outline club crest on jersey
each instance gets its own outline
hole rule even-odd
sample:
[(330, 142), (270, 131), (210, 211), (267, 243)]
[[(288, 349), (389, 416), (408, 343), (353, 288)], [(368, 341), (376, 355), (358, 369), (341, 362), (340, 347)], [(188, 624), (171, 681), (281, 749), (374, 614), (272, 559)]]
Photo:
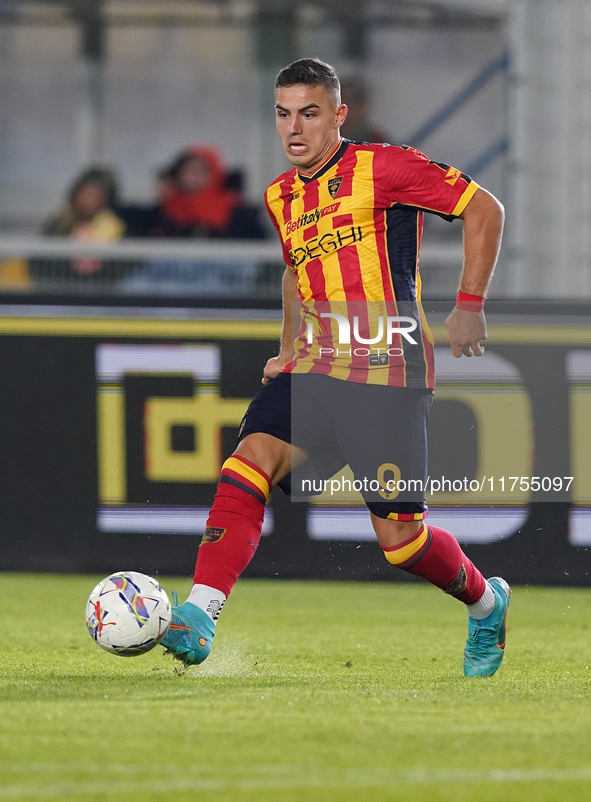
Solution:
[(226, 532), (226, 528), (213, 527), (209, 526), (205, 528), (205, 532), (202, 538), (201, 545), (208, 543), (216, 543), (220, 541)]
[(335, 198), (340, 188), (344, 176), (337, 176), (332, 178), (328, 182), (328, 189), (330, 194), (333, 199)]

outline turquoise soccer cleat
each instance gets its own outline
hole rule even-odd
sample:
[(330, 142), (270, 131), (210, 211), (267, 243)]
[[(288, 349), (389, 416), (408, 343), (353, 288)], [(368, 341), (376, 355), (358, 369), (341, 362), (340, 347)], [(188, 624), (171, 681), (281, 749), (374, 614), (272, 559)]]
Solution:
[(188, 666), (199, 664), (205, 660), (211, 651), (212, 641), (215, 631), (215, 625), (211, 618), (200, 608), (188, 601), (178, 606), (178, 597), (174, 591), (171, 623), (161, 643), (170, 654), (176, 659)]
[(482, 619), (475, 619), (469, 616), (469, 631), (464, 652), (464, 675), (468, 677), (483, 676), (492, 676), (499, 668), (504, 656), (506, 633), (506, 619), (511, 591), (508, 584), (501, 577), (494, 577), (488, 580), (494, 591), (496, 599), (494, 609), (490, 615)]

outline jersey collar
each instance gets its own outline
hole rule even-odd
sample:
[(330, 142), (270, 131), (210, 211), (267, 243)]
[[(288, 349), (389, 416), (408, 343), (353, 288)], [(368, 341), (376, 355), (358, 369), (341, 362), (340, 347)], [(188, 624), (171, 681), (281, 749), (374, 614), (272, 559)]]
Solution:
[(336, 150), (328, 158), (312, 175), (304, 175), (298, 172), (297, 174), (300, 179), (306, 184), (318, 179), (323, 175), (337, 163), (343, 155), (349, 145), (349, 141), (345, 139), (342, 139)]

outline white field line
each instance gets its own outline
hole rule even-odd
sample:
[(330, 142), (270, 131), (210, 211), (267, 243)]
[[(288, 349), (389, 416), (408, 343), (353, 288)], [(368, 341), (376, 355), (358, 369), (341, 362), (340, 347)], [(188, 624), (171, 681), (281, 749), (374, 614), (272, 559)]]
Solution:
[[(105, 779), (101, 781), (74, 781), (51, 784), (22, 784), (0, 785), (0, 800), (34, 798), (40, 799), (101, 796), (114, 799), (122, 795), (159, 794), (188, 791), (195, 793), (228, 790), (251, 791), (300, 789), (357, 788), (439, 785), (459, 785), (485, 783), (517, 783), (583, 781), (591, 781), (591, 767), (576, 769), (543, 769), (449, 770), (415, 769), (393, 772), (382, 769), (311, 771), (309, 767), (280, 766), (252, 767), (250, 775), (232, 778), (211, 777), (211, 767), (192, 777), (179, 778), (172, 766), (150, 767), (153, 772), (159, 772), (159, 778), (152, 780), (146, 776), (145, 768), (110, 764), (96, 767), (97, 772), (104, 771), (111, 777), (115, 774), (135, 771), (139, 775), (136, 782)], [(89, 764), (51, 764), (50, 770), (75, 771), (89, 771)], [(28, 770), (42, 770), (41, 764), (32, 764)], [(162, 772), (173, 774), (168, 780), (162, 778)]]

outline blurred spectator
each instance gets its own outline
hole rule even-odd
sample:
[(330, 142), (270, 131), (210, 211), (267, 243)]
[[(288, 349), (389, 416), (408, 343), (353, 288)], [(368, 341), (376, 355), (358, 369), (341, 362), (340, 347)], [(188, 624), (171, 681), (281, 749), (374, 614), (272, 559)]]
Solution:
[(119, 208), (119, 213), (125, 222), (129, 236), (261, 239), (267, 237), (267, 232), (261, 222), (259, 208), (246, 202), (243, 189), (243, 177), (241, 171), (228, 172), (218, 151), (212, 145), (196, 144), (180, 153), (170, 164), (158, 173), (157, 203), (149, 207), (127, 206)]
[(341, 85), (342, 102), (348, 106), (348, 113), (345, 121), (341, 129), (341, 134), (346, 138), (356, 142), (382, 143), (391, 140), (386, 136), (385, 132), (371, 121), (370, 112), (370, 98), (368, 89), (363, 80), (357, 77), (344, 78)]
[[(180, 153), (169, 166), (160, 172), (158, 189), (159, 201), (155, 207), (144, 207), (143, 216), (140, 207), (128, 207), (121, 210), (127, 223), (130, 236), (147, 236), (199, 238), (262, 239), (267, 235), (259, 216), (259, 209), (245, 202), (243, 190), (243, 173), (237, 170), (228, 173), (218, 151), (210, 145), (197, 144)], [(242, 257), (238, 259), (209, 260), (201, 258), (192, 260), (158, 259), (146, 262), (141, 270), (127, 277), (119, 288), (124, 293), (209, 297), (248, 296), (254, 292), (260, 269), (259, 261)]]
[[(68, 192), (66, 201), (60, 211), (46, 222), (42, 230), (45, 235), (66, 237), (83, 242), (110, 243), (120, 240), (125, 233), (126, 225), (116, 211), (118, 189), (114, 172), (107, 168), (95, 166), (86, 170), (76, 178)], [(101, 287), (117, 281), (134, 267), (134, 263), (126, 261), (104, 260), (92, 257), (84, 257), (70, 260), (33, 258), (29, 263), (30, 274), (37, 284), (49, 286), (57, 281), (77, 282), (97, 282)]]
[[(125, 224), (114, 210), (117, 200), (117, 185), (114, 172), (106, 168), (92, 167), (81, 174), (74, 182), (69, 191), (66, 203), (58, 214), (49, 219), (43, 227), (43, 233), (50, 236), (63, 236), (86, 242), (113, 242), (121, 239), (125, 232)], [(89, 276), (100, 270), (103, 264), (99, 258), (78, 258), (71, 261), (71, 268), (80, 276)]]
[(167, 170), (172, 182), (171, 192), (162, 207), (164, 215), (175, 223), (179, 232), (183, 232), (185, 236), (205, 237), (223, 234), (230, 226), (233, 209), (240, 203), (240, 195), (235, 191), (226, 187), (227, 176), (220, 155), (213, 147), (205, 145), (195, 145), (180, 154)]
[(125, 226), (114, 210), (117, 202), (117, 187), (115, 175), (111, 170), (99, 167), (92, 167), (80, 175), (74, 182), (68, 193), (67, 201), (58, 214), (50, 218), (43, 227), (43, 233), (52, 236), (66, 236), (85, 241), (107, 242), (119, 240), (125, 232)]

